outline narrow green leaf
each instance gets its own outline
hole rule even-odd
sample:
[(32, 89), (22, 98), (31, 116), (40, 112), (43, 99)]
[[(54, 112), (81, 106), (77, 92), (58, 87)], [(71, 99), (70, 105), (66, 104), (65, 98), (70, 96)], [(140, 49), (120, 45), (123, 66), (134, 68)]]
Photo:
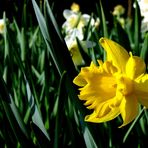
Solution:
[(39, 28), (38, 26), (35, 30), (34, 34), (33, 34), (31, 39), (29, 43), (29, 48), (33, 48), (32, 47), (35, 42), (36, 41), (39, 30)]
[(139, 56), (140, 52), (139, 50), (140, 36), (141, 34), (140, 33), (141, 29), (140, 31), (141, 27), (141, 16), (139, 6), (137, 1), (135, 1), (136, 5), (135, 11), (134, 26), (134, 41), (135, 45), (134, 50), (134, 54)]
[[(101, 1), (100, 1), (101, 15), (102, 26), (103, 28), (102, 27), (103, 31), (103, 37), (108, 37), (108, 29), (106, 24), (106, 20), (104, 12)], [(104, 55), (103, 59), (105, 62), (106, 58), (106, 53), (104, 49)]]
[(122, 27), (120, 23), (115, 19), (114, 27), (115, 31), (115, 40), (121, 45), (129, 52), (131, 51), (130, 42), (127, 34), (123, 28)]
[(43, 134), (38, 126), (32, 122), (31, 123), (31, 127), (34, 133), (36, 138), (37, 138), (37, 143), (40, 148), (48, 148), (50, 146), (49, 139), (47, 139), (47, 137)]
[(61, 121), (60, 120), (61, 112), (63, 111), (64, 107), (65, 100), (63, 96), (65, 96), (63, 93), (65, 89), (65, 81), (67, 74), (66, 76), (66, 71), (64, 71), (60, 80), (60, 82), (58, 90), (58, 94), (56, 102), (54, 109), (54, 113), (56, 117), (55, 133), (54, 138), (54, 148), (58, 148), (60, 146), (59, 143), (60, 128), (61, 124), (60, 126)]
[(22, 118), (21, 117), (21, 116), (18, 111), (18, 110), (15, 105), (13, 101), (13, 100), (8, 92), (6, 85), (3, 79), (1, 77), (0, 79), (0, 96), (2, 100), (2, 104), (6, 113), (6, 115), (10, 123), (12, 129), (17, 139), (21, 144), (25, 146), (26, 146), (28, 142), (29, 143), (31, 144), (28, 139), (29, 137), (28, 132), (26, 128)]
[(54, 51), (51, 47), (52, 47), (52, 45), (50, 37), (48, 33), (48, 29), (46, 23), (46, 22), (43, 15), (42, 14), (36, 2), (34, 1), (36, 0), (32, 0), (32, 2), (35, 12), (39, 25), (40, 28), (44, 39), (48, 49), (53, 60), (56, 66), (59, 73), (62, 74), (61, 71), (60, 66), (57, 64), (60, 64), (56, 61), (58, 61)]
[(48, 40), (49, 40), (49, 36), (47, 26), (44, 18), (40, 11), (39, 7), (38, 6), (35, 1), (36, 0), (32, 0), (32, 2), (36, 15), (39, 25), (40, 26), (42, 26), (40, 28), (42, 33), (44, 36), (45, 41)]
[(102, 25), (103, 29), (102, 27), (103, 31), (103, 35), (104, 37), (108, 37), (108, 30), (106, 22), (106, 20), (104, 12), (101, 1), (100, 2), (101, 15)]
[(148, 59), (148, 32), (145, 36), (144, 43), (143, 43), (141, 51), (140, 56), (146, 63), (147, 65)]
[(92, 13), (88, 23), (85, 30), (84, 35), (84, 40), (87, 39), (85, 40), (89, 40), (92, 34), (92, 27), (91, 22), (93, 18), (93, 13)]
[(30, 87), (28, 82), (26, 80), (26, 85), (27, 95), (28, 101), (30, 104), (32, 114), (32, 118), (34, 125), (35, 123), (37, 127), (38, 126), (40, 129), (45, 135), (50, 142), (49, 134), (48, 136), (48, 134), (43, 123), (41, 116), (39, 112), (39, 108), (38, 110), (36, 103), (35, 105), (34, 96), (32, 94)]
[(91, 59), (90, 58), (86, 53), (87, 50), (83, 45), (80, 40), (76, 37), (76, 39), (78, 46), (80, 52), (82, 57), (84, 60), (86, 64), (86, 65), (90, 65)]
[(49, 141), (50, 141), (49, 135), (48, 134), (46, 130), (40, 115), (38, 111), (37, 106), (34, 106), (34, 112), (32, 118), (34, 124), (39, 127), (39, 128), (44, 134)]
[(87, 148), (97, 148), (97, 146), (89, 130), (88, 129), (87, 125), (84, 130), (84, 134), (83, 132), (84, 136), (85, 143)]
[(53, 27), (54, 26), (57, 33), (62, 42), (63, 42), (63, 39), (59, 28), (57, 23), (55, 19), (52, 11), (50, 6), (48, 2), (48, 0), (45, 0), (45, 4), (47, 8), (47, 12), (49, 17), (50, 17), (51, 22), (53, 23)]
[(139, 114), (133, 122), (126, 133), (123, 139), (123, 143), (125, 143), (127, 139), (133, 128), (138, 121), (138, 119), (139, 121), (142, 116), (144, 112), (144, 106), (143, 109), (142, 108)]

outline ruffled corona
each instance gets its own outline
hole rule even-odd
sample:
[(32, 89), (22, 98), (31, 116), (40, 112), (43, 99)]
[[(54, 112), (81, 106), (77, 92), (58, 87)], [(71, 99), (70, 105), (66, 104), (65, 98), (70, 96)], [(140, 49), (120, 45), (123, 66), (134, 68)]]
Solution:
[(107, 52), (107, 60), (103, 63), (102, 61), (98, 61), (99, 63), (99, 67), (92, 63), (89, 67), (83, 67), (78, 75), (73, 82), (80, 87), (80, 92), (79, 96), (80, 100), (84, 100), (85, 101), (84, 105), (89, 109), (93, 110), (93, 113), (85, 117), (86, 121), (98, 123), (105, 122), (116, 118), (120, 113), (123, 120), (123, 124), (120, 127), (127, 125), (129, 123), (137, 116), (138, 112), (139, 103), (140, 103), (148, 108), (148, 76), (145, 72), (145, 63), (140, 57), (134, 56), (130, 53), (130, 54), (122, 47), (118, 44), (111, 40), (105, 38), (101, 38), (100, 43)]

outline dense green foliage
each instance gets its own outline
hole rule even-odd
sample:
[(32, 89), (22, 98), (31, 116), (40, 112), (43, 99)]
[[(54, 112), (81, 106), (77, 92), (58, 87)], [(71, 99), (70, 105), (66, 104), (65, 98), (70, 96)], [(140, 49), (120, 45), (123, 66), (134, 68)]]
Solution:
[[(78, 93), (76, 87), (72, 82), (74, 77), (78, 74), (81, 66), (76, 67), (73, 63), (62, 34), (61, 33), (61, 27), (56, 20), (56, 16), (53, 15), (52, 10), (47, 0), (42, 1), (41, 5), (37, 4), (35, 0), (32, 0), (32, 9), (33, 15), (27, 13), (26, 3), (24, 2), (22, 17), (22, 23), (18, 25), (18, 22), (14, 15), (12, 22), (10, 22), (4, 12), (3, 18), (6, 23), (4, 34), (0, 35), (0, 120), (0, 147), (45, 147), (83, 147), (92, 148), (96, 147), (103, 148), (115, 148), (126, 147), (141, 148), (145, 147), (148, 143), (147, 139), (148, 135), (148, 114), (146, 109), (141, 109), (139, 116), (135, 120), (135, 121), (123, 128), (117, 128), (121, 123), (120, 116), (112, 121), (98, 124), (84, 122), (84, 116), (89, 113), (84, 107), (82, 102), (77, 97)], [(147, 34), (141, 32), (141, 21), (140, 10), (136, 7), (132, 19), (127, 17), (124, 29), (116, 18), (112, 18), (112, 24), (106, 22), (104, 10), (104, 6), (98, 3), (94, 9), (95, 13), (92, 14), (93, 17), (100, 17), (100, 25), (98, 30), (87, 26), (85, 34), (85, 37), (96, 43), (95, 47), (88, 49), (91, 51), (86, 55), (84, 54), (85, 65), (89, 65), (90, 61), (94, 61), (105, 58), (105, 54), (98, 43), (99, 38), (103, 36), (110, 38), (119, 43), (129, 51), (131, 51), (136, 55), (141, 56), (147, 64), (148, 36)], [(83, 54), (83, 46), (81, 46), (81, 42), (77, 40), (79, 47)]]

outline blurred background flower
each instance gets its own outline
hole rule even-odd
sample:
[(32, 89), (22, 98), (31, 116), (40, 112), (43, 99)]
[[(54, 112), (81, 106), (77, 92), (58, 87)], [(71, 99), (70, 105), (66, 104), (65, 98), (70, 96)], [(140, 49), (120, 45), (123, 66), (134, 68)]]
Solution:
[(138, 0), (139, 8), (140, 6), (141, 16), (143, 17), (142, 20), (142, 24), (141, 28), (143, 32), (144, 32), (148, 31), (148, 0)]
[(0, 33), (3, 34), (5, 29), (5, 23), (4, 19), (0, 19)]

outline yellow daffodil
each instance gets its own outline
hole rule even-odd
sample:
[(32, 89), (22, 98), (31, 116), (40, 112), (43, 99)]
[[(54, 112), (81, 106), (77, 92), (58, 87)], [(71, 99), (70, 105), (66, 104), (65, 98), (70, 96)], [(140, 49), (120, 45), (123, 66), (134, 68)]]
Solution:
[(85, 101), (84, 105), (89, 109), (93, 110), (93, 113), (85, 117), (85, 121), (98, 123), (107, 121), (111, 120), (115, 118), (120, 114), (123, 120), (123, 124), (120, 127), (124, 126), (131, 122), (137, 116), (139, 109), (138, 110), (139, 104), (141, 104), (146, 107), (148, 107), (148, 74), (145, 74), (146, 67), (144, 61), (139, 57), (131, 55), (133, 53), (128, 54), (128, 53), (125, 49), (115, 42), (106, 38), (101, 38), (100, 43), (106, 51), (107, 55), (107, 60), (103, 63), (102, 61), (98, 61), (99, 63), (99, 67), (92, 63), (89, 67), (82, 68), (80, 73), (75, 78), (73, 82), (80, 87), (80, 92), (79, 99)]
[(4, 32), (5, 22), (4, 24), (4, 19), (0, 19), (0, 33), (3, 34)]

